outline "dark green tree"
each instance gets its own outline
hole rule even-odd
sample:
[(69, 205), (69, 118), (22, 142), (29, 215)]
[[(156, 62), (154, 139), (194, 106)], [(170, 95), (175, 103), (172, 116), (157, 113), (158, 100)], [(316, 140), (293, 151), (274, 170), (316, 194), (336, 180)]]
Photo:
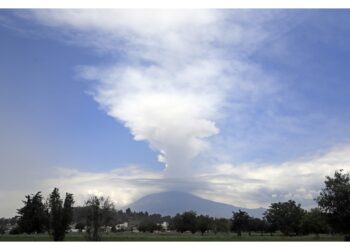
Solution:
[(317, 236), (321, 233), (327, 233), (329, 232), (329, 228), (325, 214), (318, 208), (314, 208), (309, 211), (303, 216), (301, 229), (303, 234), (308, 234), (313, 233), (317, 235)]
[(260, 232), (261, 234), (262, 235), (265, 229), (265, 224), (263, 220), (259, 218), (255, 218), (251, 217), (250, 216), (248, 224), (248, 228), (247, 230), (250, 236), (251, 234), (251, 232)]
[(5, 225), (0, 225), (0, 235), (6, 234), (5, 233), (6, 229)]
[(212, 220), (209, 216), (199, 215), (197, 218), (197, 228), (201, 233), (202, 235), (207, 231), (211, 229), (212, 229)]
[(130, 216), (132, 213), (130, 208), (127, 208), (125, 212), (126, 212), (126, 215)]
[(63, 202), (60, 196), (58, 188), (54, 188), (54, 189), (50, 195), (49, 199), (50, 217), (50, 227), (52, 236), (55, 241), (63, 241), (64, 239), (64, 235), (65, 235), (62, 222), (63, 216), (63, 210), (62, 208)]
[(237, 233), (237, 236), (241, 237), (242, 231), (246, 231), (248, 229), (250, 217), (246, 212), (240, 210), (237, 212), (233, 212), (232, 222), (231, 226), (231, 230)]
[(214, 234), (218, 234), (216, 233), (221, 232), (228, 233), (230, 230), (230, 223), (228, 219), (222, 218), (215, 218), (212, 223), (212, 227)]
[(182, 233), (186, 231), (185, 228), (183, 221), (182, 216), (181, 214), (176, 214), (172, 220), (171, 225), (170, 223), (170, 228), (173, 230), (177, 230), (175, 231), (180, 232)]
[(91, 196), (86, 202), (86, 206), (89, 208), (89, 212), (87, 217), (87, 221), (86, 226), (87, 224), (87, 238), (88, 240), (97, 241), (101, 240), (101, 237), (99, 232), (99, 228), (101, 225), (101, 212), (100, 210), (101, 198), (100, 198), (96, 196)]
[(346, 239), (350, 241), (350, 178), (349, 173), (344, 174), (343, 170), (335, 171), (334, 177), (327, 176), (325, 182), (325, 188), (323, 188), (316, 200), (321, 211), (327, 215), (329, 222), (332, 227), (334, 231), (342, 233), (347, 234)]
[(148, 218), (148, 219), (143, 220), (139, 225), (138, 227), (139, 231), (144, 232), (149, 232), (153, 233), (154, 231), (161, 230), (161, 226), (157, 225), (155, 222)]
[(86, 224), (82, 222), (78, 222), (75, 227), (75, 229), (78, 229), (80, 233), (81, 232), (83, 232), (81, 231), (85, 228)]
[(15, 227), (11, 229), (9, 233), (11, 235), (17, 235), (22, 233), (22, 232), (19, 227)]
[(116, 226), (114, 224), (111, 229), (112, 234), (113, 233), (116, 233), (117, 231)]
[(47, 211), (43, 202), (43, 198), (40, 191), (33, 195), (27, 195), (25, 201), (23, 201), (24, 205), (23, 207), (17, 210), (19, 215), (18, 226), (18, 230), (29, 234), (34, 233), (41, 233), (45, 231), (47, 227), (48, 216), (47, 215)]
[(278, 229), (276, 224), (271, 223), (266, 220), (266, 218), (263, 218), (263, 224), (264, 230), (262, 231), (269, 233), (271, 237), (272, 235), (273, 237), (273, 233), (275, 233)]
[(113, 226), (111, 223), (116, 214), (115, 206), (114, 204), (109, 197), (105, 198), (102, 197), (101, 217), (102, 223), (105, 226)]
[(71, 224), (73, 217), (73, 208), (74, 200), (72, 194), (66, 193), (64, 204), (60, 196), (58, 187), (54, 189), (50, 195), (49, 200), (49, 204), (50, 228), (52, 237), (54, 241), (63, 241), (65, 237), (66, 232)]
[(196, 213), (193, 211), (188, 211), (190, 212), (185, 212), (182, 214), (177, 214), (173, 219), (173, 223), (172, 223), (175, 230), (182, 233), (188, 231), (189, 231), (194, 234), (196, 232), (197, 228), (197, 222)]
[(300, 204), (296, 205), (296, 201), (290, 200), (288, 202), (284, 202), (272, 203), (268, 209), (265, 213), (265, 217), (268, 223), (270, 223), (272, 227), (279, 229), (283, 234), (288, 235), (292, 233), (298, 234), (301, 230), (301, 224), (303, 216), (306, 212), (300, 206)]
[(110, 219), (111, 219), (110, 215), (115, 212), (114, 206), (113, 202), (110, 201), (109, 197), (105, 198), (106, 197), (100, 197), (93, 195), (85, 202), (85, 206), (88, 208), (87, 221), (86, 223), (87, 227), (87, 239), (93, 241), (101, 241), (100, 227), (103, 225), (108, 225)]
[(63, 226), (65, 229), (66, 230), (68, 229), (73, 220), (73, 206), (74, 202), (73, 195), (74, 194), (66, 193), (66, 195), (63, 206), (63, 215), (62, 222)]

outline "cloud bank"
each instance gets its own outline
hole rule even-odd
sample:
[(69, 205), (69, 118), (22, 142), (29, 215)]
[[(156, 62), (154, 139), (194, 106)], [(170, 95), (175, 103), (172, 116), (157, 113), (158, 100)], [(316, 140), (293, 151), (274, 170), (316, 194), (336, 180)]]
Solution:
[(198, 196), (220, 202), (248, 208), (267, 207), (270, 203), (292, 199), (302, 203), (303, 207), (308, 208), (316, 206), (315, 200), (324, 184), (325, 176), (332, 176), (335, 170), (343, 169), (350, 172), (350, 146), (341, 146), (326, 153), (275, 165), (261, 165), (249, 164), (236, 166), (229, 163), (218, 164), (194, 174), (191, 178), (181, 178), (173, 183), (164, 177), (164, 173), (145, 169), (137, 166), (132, 166), (103, 173), (92, 173), (68, 169), (60, 169), (56, 177), (46, 180), (42, 185), (48, 192), (55, 186), (59, 186), (77, 195), (77, 201), (81, 204), (86, 199), (88, 194), (100, 194), (110, 196), (116, 203), (119, 208), (125, 206), (146, 194), (168, 190), (180, 184), (186, 190), (190, 190)]

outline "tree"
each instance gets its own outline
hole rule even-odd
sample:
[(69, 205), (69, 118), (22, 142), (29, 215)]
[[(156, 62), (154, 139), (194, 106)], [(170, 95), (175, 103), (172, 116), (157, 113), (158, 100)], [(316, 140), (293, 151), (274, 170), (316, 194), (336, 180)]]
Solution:
[(196, 213), (193, 211), (188, 211), (190, 212), (185, 212), (182, 214), (182, 218), (184, 225), (184, 227), (185, 231), (189, 231), (193, 234), (195, 233), (197, 229), (196, 226)]
[(302, 220), (302, 222), (301, 229), (303, 234), (308, 234), (313, 233), (317, 235), (317, 236), (321, 233), (325, 233), (329, 232), (329, 226), (328, 226), (325, 214), (318, 208), (313, 208), (305, 214)]
[(101, 218), (103, 226), (113, 226), (111, 223), (116, 213), (114, 204), (109, 197), (105, 198), (102, 197), (101, 217)]
[(250, 236), (251, 234), (251, 232), (260, 232), (261, 234), (262, 235), (265, 230), (265, 223), (262, 219), (250, 217), (249, 219), (248, 226), (248, 230)]
[(233, 212), (232, 223), (232, 228), (231, 226), (232, 231), (236, 232), (239, 237), (241, 236), (242, 231), (244, 231), (248, 229), (248, 228), (250, 217), (246, 212), (240, 210), (237, 212)]
[(74, 194), (66, 193), (65, 202), (64, 200), (63, 209), (63, 214), (62, 223), (65, 230), (67, 230), (72, 222), (73, 220), (73, 206), (74, 202), (73, 195)]
[(347, 238), (348, 240), (350, 237), (350, 178), (349, 173), (344, 174), (342, 169), (338, 171), (335, 171), (334, 178), (326, 176), (325, 184), (325, 188), (323, 188), (316, 200), (321, 211), (327, 215), (329, 222), (332, 227), (334, 231), (343, 233), (348, 234)]
[(216, 233), (221, 232), (228, 233), (230, 230), (230, 224), (228, 219), (222, 218), (215, 218), (212, 223), (212, 227), (214, 234), (218, 234)]
[(195, 233), (197, 229), (196, 222), (196, 213), (193, 211), (188, 211), (190, 212), (185, 212), (182, 214), (177, 214), (173, 219), (173, 227), (174, 227), (176, 231), (183, 233), (184, 232), (189, 231), (194, 234)]
[(263, 231), (271, 234), (269, 235), (272, 236), (274, 235), (272, 234), (278, 230), (278, 229), (276, 224), (271, 223), (266, 220), (266, 216), (264, 219), (263, 217), (263, 225), (264, 229)]
[(12, 228), (9, 233), (11, 235), (17, 235), (22, 233), (21, 229), (17, 226), (17, 227)]
[(27, 195), (25, 201), (23, 201), (24, 205), (23, 207), (17, 210), (19, 215), (18, 226), (18, 230), (29, 234), (34, 233), (40, 233), (44, 232), (47, 227), (47, 219), (48, 221), (47, 211), (43, 202), (43, 198), (40, 191), (33, 195)]
[(288, 202), (284, 202), (272, 203), (269, 208), (265, 213), (265, 217), (268, 223), (270, 223), (272, 227), (279, 229), (283, 234), (288, 235), (291, 233), (299, 234), (301, 227), (301, 222), (305, 212), (300, 206), (300, 204), (296, 205), (296, 201), (290, 200)]
[(87, 228), (87, 236), (88, 240), (97, 241), (101, 239), (99, 232), (100, 223), (101, 219), (101, 214), (100, 210), (101, 198), (100, 198), (96, 196), (91, 196), (86, 202), (86, 206), (89, 207), (89, 213), (87, 217), (87, 224), (86, 222)]
[(211, 229), (212, 227), (212, 221), (210, 217), (208, 216), (201, 215), (197, 217), (197, 229), (201, 232), (202, 236), (206, 231)]
[(138, 227), (139, 231), (144, 232), (150, 232), (152, 233), (157, 230), (161, 230), (161, 226), (157, 225), (156, 223), (149, 219), (146, 219), (142, 221)]
[(5, 233), (6, 229), (5, 225), (0, 225), (0, 235), (6, 234)]
[(72, 194), (66, 193), (64, 204), (60, 196), (58, 187), (54, 189), (50, 195), (49, 199), (49, 203), (50, 213), (49, 212), (50, 220), (50, 227), (52, 236), (54, 241), (63, 241), (67, 230), (72, 221), (73, 217), (73, 208), (74, 200)]
[(8, 223), (9, 220), (4, 218), (0, 218), (0, 234), (4, 234), (6, 229), (6, 227)]
[(115, 213), (113, 201), (112, 203), (109, 198), (110, 197), (105, 198), (101, 196), (102, 197), (98, 197), (94, 195), (93, 194), (85, 203), (86, 207), (88, 207), (87, 224), (86, 222), (87, 228), (87, 238), (88, 240), (97, 241), (101, 240), (101, 236), (99, 230), (103, 223), (108, 223), (111, 218), (109, 215), (114, 211)]
[(81, 231), (85, 228), (86, 224), (82, 222), (78, 222), (75, 227), (75, 229), (78, 229), (80, 233), (81, 232), (83, 232)]
[(112, 234), (113, 233), (116, 233), (117, 231), (116, 226), (114, 224), (111, 229)]
[(64, 231), (62, 222), (63, 214), (62, 207), (62, 203), (63, 203), (60, 197), (59, 191), (56, 187), (54, 189), (50, 195), (49, 199), (50, 215), (50, 228), (52, 231), (51, 233), (55, 241), (63, 241), (64, 239)]

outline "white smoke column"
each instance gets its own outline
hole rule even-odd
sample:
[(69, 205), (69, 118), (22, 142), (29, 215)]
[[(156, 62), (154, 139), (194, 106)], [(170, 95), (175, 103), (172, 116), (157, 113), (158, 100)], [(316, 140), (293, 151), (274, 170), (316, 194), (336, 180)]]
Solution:
[[(94, 99), (105, 109), (108, 114), (129, 128), (135, 139), (148, 141), (151, 148), (159, 152), (158, 160), (166, 165), (166, 176), (175, 178), (188, 176), (194, 159), (209, 148), (206, 139), (220, 132), (215, 123), (222, 107), (225, 103), (227, 93), (234, 86), (242, 84), (241, 74), (246, 66), (240, 61), (233, 58), (233, 52), (229, 55), (222, 49), (227, 41), (233, 46), (240, 46), (240, 52), (251, 43), (251, 39), (242, 38), (242, 25), (233, 23), (228, 33), (226, 22), (226, 13), (212, 10), (185, 11), (135, 10), (128, 11), (78, 10), (65, 10), (63, 11), (34, 11), (36, 18), (52, 26), (62, 26), (88, 34), (86, 43), (115, 54), (119, 59), (115, 65), (107, 67), (86, 67), (81, 70), (84, 77), (99, 82), (93, 92)], [(246, 34), (254, 37), (254, 41), (259, 40), (259, 35), (246, 28)]]
[(210, 44), (216, 36), (215, 22), (218, 22), (215, 12), (176, 12), (132, 12), (124, 16), (120, 14), (118, 19), (124, 18), (124, 27), (128, 46), (125, 51), (129, 59), (127, 65), (123, 64), (103, 71), (86, 70), (85, 74), (91, 78), (99, 79), (100, 83), (94, 93), (94, 97), (107, 111), (109, 115), (124, 123), (130, 130), (136, 140), (147, 140), (151, 147), (159, 152), (158, 160), (166, 165), (166, 175), (173, 178), (188, 176), (191, 168), (192, 160), (207, 149), (208, 145), (204, 139), (215, 134), (219, 131), (214, 122), (216, 114), (222, 101), (222, 89), (219, 85), (227, 84), (224, 71), (226, 66), (224, 62)]

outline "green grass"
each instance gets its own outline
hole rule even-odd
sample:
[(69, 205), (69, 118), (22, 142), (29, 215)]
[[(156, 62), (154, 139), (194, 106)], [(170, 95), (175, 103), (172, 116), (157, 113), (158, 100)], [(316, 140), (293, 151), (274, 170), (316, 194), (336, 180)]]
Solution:
[[(315, 235), (297, 236), (267, 235), (253, 234), (250, 237), (248, 234), (244, 234), (240, 237), (233, 233), (227, 234), (222, 233), (217, 235), (210, 233), (202, 235), (198, 233), (194, 234), (184, 233), (184, 234), (172, 232), (168, 233), (135, 233), (126, 232), (122, 233), (107, 233), (102, 235), (102, 241), (343, 241), (344, 237), (341, 235), (321, 235), (317, 238)], [(4, 235), (0, 236), (0, 241), (52, 241), (51, 237), (47, 234), (34, 234), (30, 235), (24, 234), (19, 235)], [(66, 241), (85, 241), (85, 235), (81, 233), (70, 233), (66, 235)]]

